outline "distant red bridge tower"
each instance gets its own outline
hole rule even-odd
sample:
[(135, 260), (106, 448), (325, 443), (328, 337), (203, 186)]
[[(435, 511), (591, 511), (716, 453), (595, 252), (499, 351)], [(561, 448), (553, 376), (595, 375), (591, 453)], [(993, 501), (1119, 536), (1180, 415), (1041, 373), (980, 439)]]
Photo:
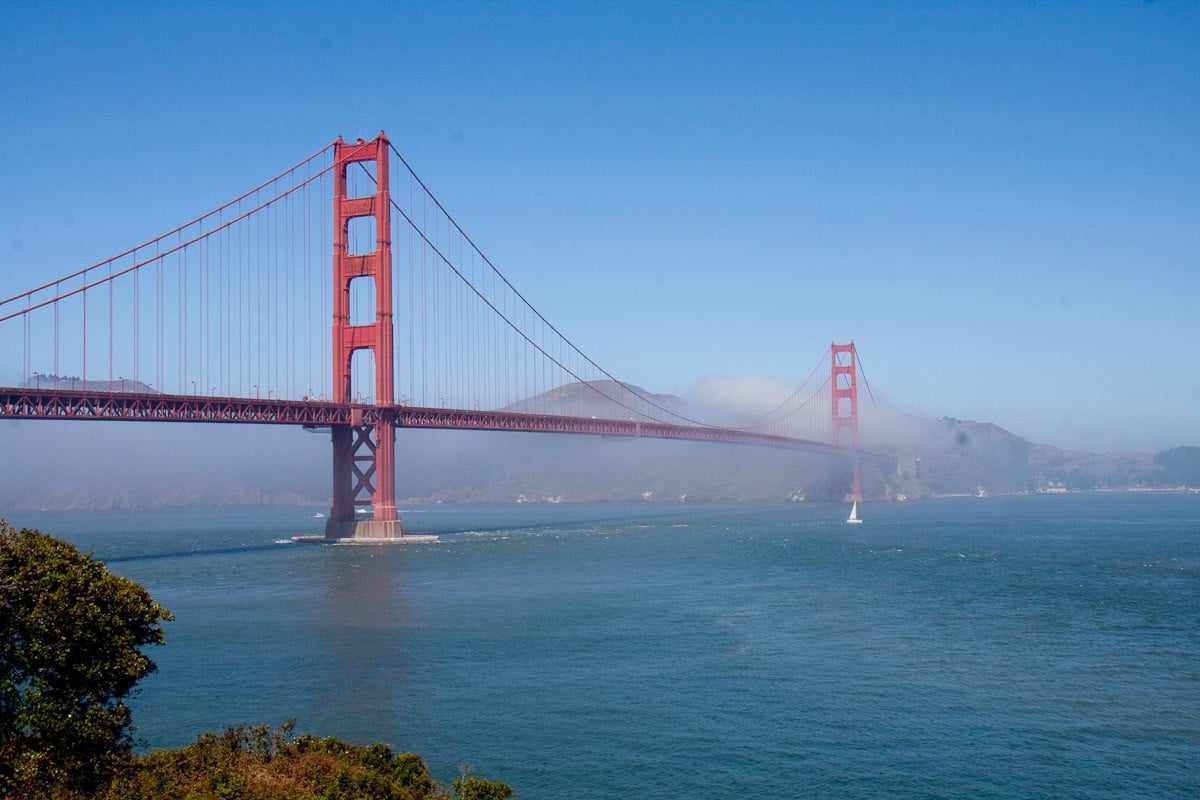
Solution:
[(849, 501), (862, 501), (860, 477), (858, 417), (856, 349), (853, 340), (847, 345), (830, 344), (832, 411), (832, 443), (836, 446), (842, 444), (842, 428), (849, 429), (850, 445), (854, 451), (853, 474), (851, 488), (845, 499)]

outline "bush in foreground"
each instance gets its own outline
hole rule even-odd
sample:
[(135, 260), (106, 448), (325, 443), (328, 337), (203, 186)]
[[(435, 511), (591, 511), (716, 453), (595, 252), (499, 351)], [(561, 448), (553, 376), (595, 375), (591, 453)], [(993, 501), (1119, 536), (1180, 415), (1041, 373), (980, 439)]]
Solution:
[(153, 752), (139, 757), (99, 796), (100, 800), (434, 800), (510, 800), (513, 790), (508, 785), (468, 775), (454, 782), (451, 792), (437, 785), (417, 753), (395, 753), (387, 744), (352, 745), (333, 738), (304, 735), (293, 738), (291, 722), (279, 727), (238, 725), (220, 734), (204, 734), (194, 744), (175, 750)]

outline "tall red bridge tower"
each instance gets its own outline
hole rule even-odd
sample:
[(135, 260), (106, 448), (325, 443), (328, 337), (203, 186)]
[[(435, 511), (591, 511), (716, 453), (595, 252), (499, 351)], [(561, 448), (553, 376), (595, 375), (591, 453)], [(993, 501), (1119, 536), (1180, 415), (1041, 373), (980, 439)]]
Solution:
[(852, 340), (849, 344), (841, 345), (832, 342), (830, 348), (832, 408), (832, 443), (836, 446), (842, 444), (842, 430), (847, 428), (850, 439), (849, 446), (854, 449), (853, 473), (851, 489), (845, 500), (862, 501), (859, 455), (857, 381), (857, 364), (855, 344)]
[[(401, 537), (402, 531), (395, 504), (395, 470), (394, 353), (392, 296), (392, 261), (390, 235), (389, 142), (382, 132), (370, 142), (346, 143), (339, 137), (334, 146), (334, 211), (332, 356), (333, 364), (332, 401), (341, 404), (353, 403), (352, 364), (355, 351), (366, 350), (373, 354), (375, 377), (375, 406), (369, 423), (364, 421), (364, 405), (353, 405), (350, 424), (332, 425), (333, 469), (333, 504), (326, 525), (327, 538), (390, 539)], [(373, 321), (356, 325), (350, 314), (351, 283), (372, 280), (375, 305)], [(359, 165), (373, 165), (375, 193), (358, 196), (348, 196), (347, 170)], [(374, 227), (374, 249), (364, 253), (351, 252), (349, 230), (353, 220), (365, 220)], [(358, 519), (357, 508), (370, 506), (371, 519)]]

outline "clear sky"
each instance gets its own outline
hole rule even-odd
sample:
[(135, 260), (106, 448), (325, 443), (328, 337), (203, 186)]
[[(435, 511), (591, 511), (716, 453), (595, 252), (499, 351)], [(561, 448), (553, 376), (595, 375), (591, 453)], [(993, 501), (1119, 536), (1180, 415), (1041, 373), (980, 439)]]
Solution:
[(1070, 448), (1154, 450), (1200, 440), (1200, 5), (1193, 3), (248, 3), (8, 3), (0, 30), (0, 295), (8, 295), (120, 251), (217, 205), (334, 139), (387, 134), (478, 244), (541, 311), (609, 371), (653, 391), (682, 393), (706, 375), (801, 380), (832, 340), (856, 339), (872, 390), (912, 413), (992, 421), (1028, 438)]

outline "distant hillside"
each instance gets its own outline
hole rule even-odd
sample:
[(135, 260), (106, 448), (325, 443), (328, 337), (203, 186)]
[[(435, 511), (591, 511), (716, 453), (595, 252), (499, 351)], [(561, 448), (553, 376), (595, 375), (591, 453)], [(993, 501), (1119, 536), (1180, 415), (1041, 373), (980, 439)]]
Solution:
[(907, 417), (890, 431), (886, 425), (876, 435), (900, 453), (896, 475), (889, 479), (896, 489), (911, 496), (952, 493), (972, 493), (982, 489), (989, 493), (1009, 493), (1055, 489), (1082, 490), (1138, 486), (1159, 486), (1170, 478), (1149, 453), (1094, 453), (1063, 450), (1049, 445), (1034, 443), (993, 424), (946, 418), (931, 420)]
[(521, 413), (543, 413), (618, 419), (628, 417), (632, 409), (645, 407), (644, 398), (670, 413), (686, 414), (687, 404), (680, 398), (674, 395), (654, 394), (639, 387), (610, 380), (602, 380), (585, 383), (573, 382), (506, 406), (500, 410)]
[(135, 393), (158, 393), (148, 385), (138, 380), (119, 377), (111, 380), (83, 379), (77, 376), (63, 376), (51, 374), (44, 374), (34, 372), (19, 388), (56, 390)]
[(1167, 480), (1193, 487), (1200, 487), (1200, 447), (1176, 447), (1158, 454), (1154, 455), (1154, 463), (1160, 467)]
[[(986, 493), (1005, 494), (1031, 491), (1163, 486), (1175, 483), (1200, 484), (1193, 472), (1200, 463), (1200, 448), (1178, 448), (1169, 454), (1080, 452), (1034, 443), (991, 423), (945, 418), (932, 420), (906, 415), (885, 407), (861, 407), (863, 445), (895, 454), (895, 458), (862, 462), (863, 493), (874, 498)], [(625, 460), (598, 442), (572, 438), (560, 446), (523, 441), (510, 447), (523, 455), (506, 473), (505, 489), (494, 493), (497, 500), (507, 489), (528, 495), (587, 499), (683, 496), (696, 500), (840, 499), (848, 482), (849, 468), (843, 460), (762, 449), (679, 443), (640, 443)], [(594, 394), (577, 383), (531, 399), (532, 406), (550, 413), (568, 413)], [(682, 416), (701, 416), (687, 402), (673, 395), (651, 395), (655, 402)], [(587, 408), (598, 416), (614, 414), (614, 408), (603, 398)], [(492, 495), (498, 485), (484, 480), (474, 491)], [(615, 384), (605, 388), (618, 398), (623, 389)], [(612, 464), (611, 475), (602, 474), (601, 464)], [(579, 453), (589, 453), (585, 459), (572, 459)]]
[[(449, 501), (479, 500), (500, 501), (514, 498), (579, 500), (634, 499), (703, 501), (839, 500), (848, 486), (850, 470), (847, 460), (785, 451), (693, 443), (496, 434), (485, 443), (472, 434), (463, 445), (466, 452), (504, 452), (504, 458), (483, 457), (468, 463), (436, 458), (445, 468), (405, 481), (413, 500), (429, 497)], [(1179, 480), (1151, 454), (1074, 452), (1032, 442), (993, 424), (946, 418), (928, 420), (882, 408), (863, 408), (863, 445), (896, 454), (894, 459), (865, 460), (861, 468), (864, 494), (869, 498), (908, 497), (985, 492), (999, 494), (1046, 490), (1084, 490), (1109, 487), (1158, 486)], [(511, 406), (508, 410), (612, 416), (621, 414), (621, 407), (578, 384), (571, 384)], [(685, 418), (702, 415), (675, 395), (650, 395), (638, 387), (629, 387)], [(625, 399), (628, 391), (614, 382), (599, 385), (611, 397)]]

